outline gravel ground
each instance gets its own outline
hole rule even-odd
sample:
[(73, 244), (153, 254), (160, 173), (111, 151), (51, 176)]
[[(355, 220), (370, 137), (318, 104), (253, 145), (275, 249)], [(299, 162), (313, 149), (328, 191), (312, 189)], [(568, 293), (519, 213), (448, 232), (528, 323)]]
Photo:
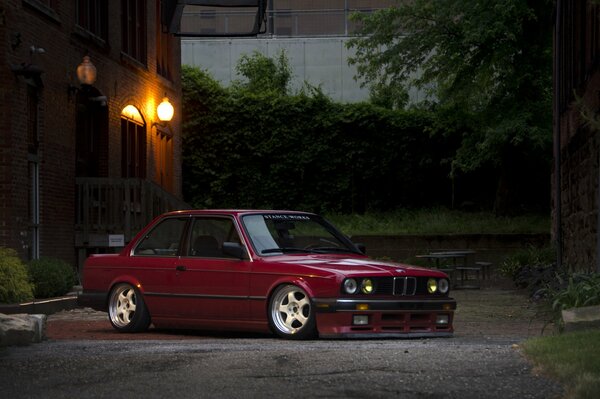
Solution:
[[(522, 291), (507, 289), (483, 289), (481, 290), (457, 290), (452, 293), (458, 304), (458, 308), (455, 314), (455, 338), (479, 337), (484, 339), (501, 338), (516, 343), (530, 337), (553, 333), (553, 325), (546, 326), (546, 320), (539, 314)], [(49, 316), (48, 320), (47, 331), (48, 338), (52, 340), (98, 339), (107, 340), (182, 339), (202, 338), (207, 332), (173, 330), (169, 331), (150, 329), (148, 333), (142, 334), (125, 334), (117, 333), (111, 326), (105, 313), (86, 308), (65, 311)]]
[(0, 351), (0, 391), (3, 397), (20, 398), (39, 396), (53, 398), (74, 397), (157, 397), (176, 396), (180, 398), (258, 398), (267, 395), (330, 398), (387, 398), (394, 396), (405, 398), (549, 398), (562, 396), (561, 388), (542, 376), (535, 375), (519, 350), (519, 341), (541, 334), (544, 323), (529, 305), (525, 297), (516, 291), (484, 289), (475, 291), (458, 291), (453, 294), (459, 303), (455, 324), (455, 337), (444, 339), (325, 340), (290, 342), (263, 335), (239, 334), (209, 334), (198, 332), (157, 331), (152, 329), (146, 334), (123, 335), (113, 332), (104, 313), (81, 309), (50, 316), (48, 323), (48, 341), (40, 344)]

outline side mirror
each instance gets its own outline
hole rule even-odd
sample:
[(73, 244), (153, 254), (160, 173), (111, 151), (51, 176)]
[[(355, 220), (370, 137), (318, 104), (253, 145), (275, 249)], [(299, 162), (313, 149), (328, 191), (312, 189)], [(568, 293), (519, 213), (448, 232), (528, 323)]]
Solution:
[(244, 246), (238, 243), (230, 242), (224, 242), (223, 245), (222, 250), (225, 255), (242, 260), (246, 258), (246, 251)]
[(354, 243), (354, 244), (358, 249), (358, 250), (364, 254), (366, 254), (366, 248), (365, 244), (361, 243)]

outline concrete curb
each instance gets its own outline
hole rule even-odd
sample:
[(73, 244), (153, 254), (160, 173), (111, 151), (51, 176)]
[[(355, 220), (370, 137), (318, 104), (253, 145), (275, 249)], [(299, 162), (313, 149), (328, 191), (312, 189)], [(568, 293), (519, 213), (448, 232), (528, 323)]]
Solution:
[(52, 298), (17, 304), (0, 305), (0, 313), (7, 314), (42, 314), (49, 315), (60, 311), (73, 309), (77, 307), (77, 295), (68, 295), (62, 297)]
[(64, 310), (70, 310), (77, 307), (77, 293), (73, 293), (66, 296), (33, 301), (24, 303), (12, 304), (4, 304), (0, 305), (0, 347), (19, 345), (26, 345), (41, 342), (46, 336), (46, 321), (48, 315)]
[(564, 324), (564, 328), (566, 332), (589, 330), (596, 330), (600, 329), (600, 305), (599, 305), (568, 309), (562, 311), (562, 317)]

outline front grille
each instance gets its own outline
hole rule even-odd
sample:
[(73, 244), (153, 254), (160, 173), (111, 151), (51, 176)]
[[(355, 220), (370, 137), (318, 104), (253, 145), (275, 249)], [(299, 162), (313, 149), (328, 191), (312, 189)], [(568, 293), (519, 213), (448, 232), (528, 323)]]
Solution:
[(411, 296), (416, 294), (417, 288), (417, 279), (414, 277), (395, 277), (393, 280), (394, 287), (393, 294), (399, 296)]
[[(371, 278), (374, 284), (375, 289), (374, 294), (379, 295), (407, 296), (422, 295), (429, 295), (427, 288), (427, 283), (428, 277), (379, 277)], [(436, 293), (435, 296), (443, 296), (443, 294)], [(360, 279), (358, 279), (359, 285), (360, 283)], [(365, 294), (359, 293), (361, 295)]]

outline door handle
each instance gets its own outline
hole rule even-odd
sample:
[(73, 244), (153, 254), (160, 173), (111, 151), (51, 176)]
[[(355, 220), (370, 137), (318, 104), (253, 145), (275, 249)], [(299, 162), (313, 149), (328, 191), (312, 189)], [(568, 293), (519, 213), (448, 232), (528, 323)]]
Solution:
[(179, 266), (176, 266), (176, 271), (185, 271), (187, 270), (185, 266), (181, 265), (177, 265)]

